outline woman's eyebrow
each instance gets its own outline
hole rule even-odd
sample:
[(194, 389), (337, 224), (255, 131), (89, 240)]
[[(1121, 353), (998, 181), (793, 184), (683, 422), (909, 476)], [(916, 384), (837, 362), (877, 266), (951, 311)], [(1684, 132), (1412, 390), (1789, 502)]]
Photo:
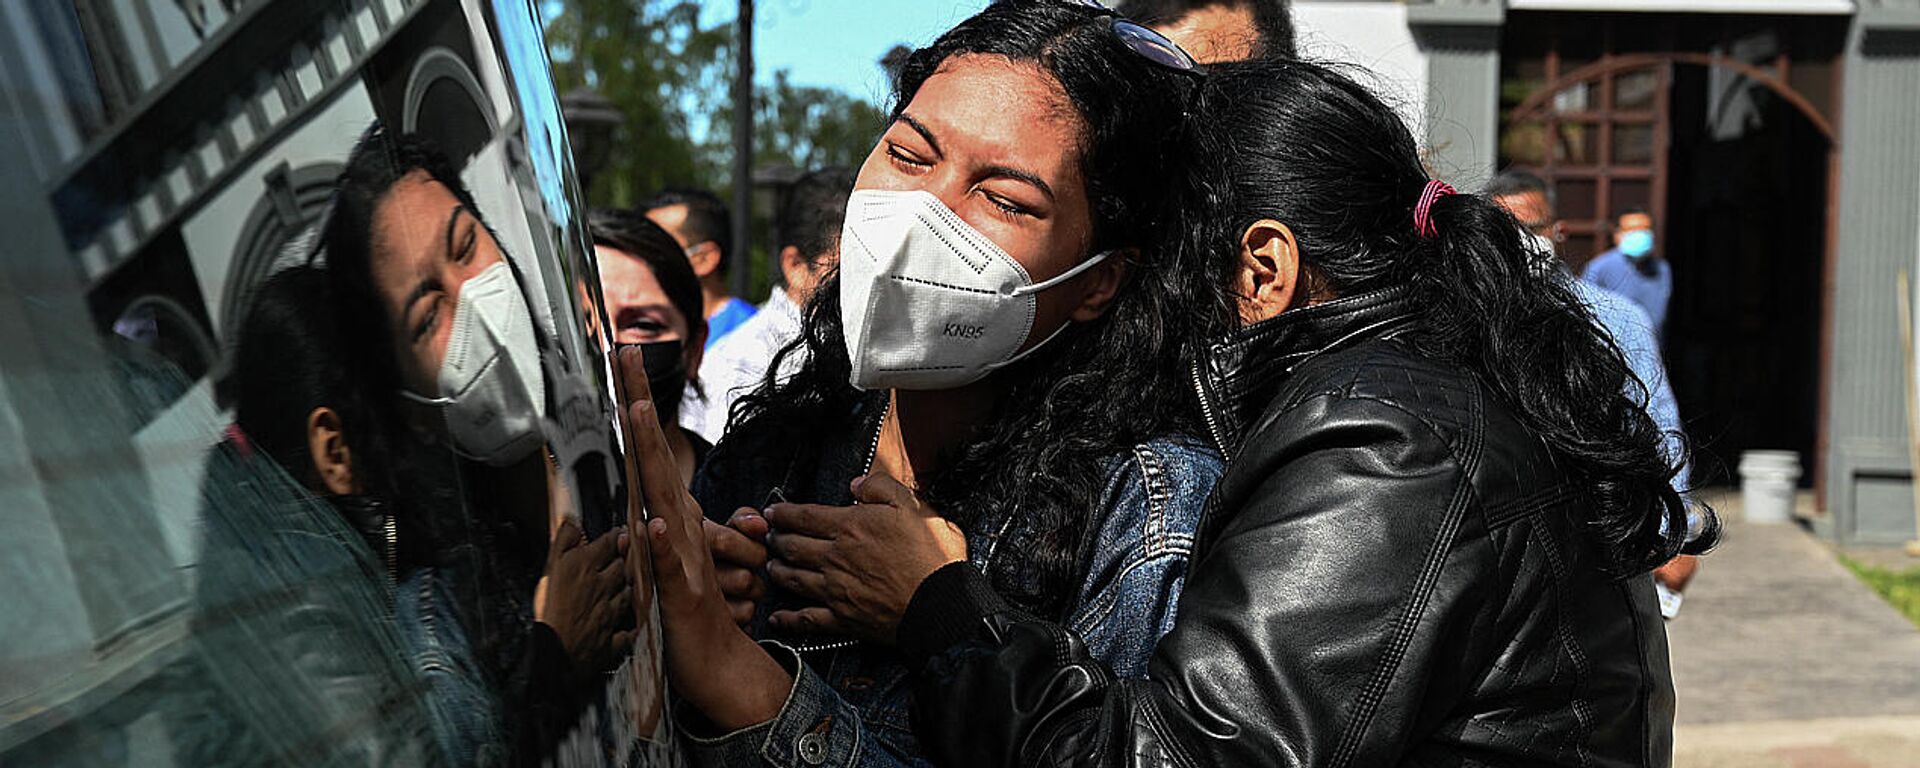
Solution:
[(984, 170), (989, 177), (1003, 177), (1026, 183), (1036, 188), (1050, 201), (1055, 197), (1051, 187), (1040, 177), (1034, 173), (1003, 165), (992, 165)]
[[(1055, 200), (1055, 195), (1049, 184), (1038, 175), (1031, 172), (1003, 165), (994, 165), (986, 168), (985, 173), (992, 177), (1003, 177), (1026, 183), (1034, 187), (1050, 200)], [(903, 112), (895, 119), (907, 125), (926, 141), (937, 156), (943, 155), (939, 142), (931, 130), (911, 115)]]
[(456, 203), (449, 212), (444, 235), (445, 253), (450, 259), (455, 252), (454, 240), (456, 227), (461, 218), (461, 213), (467, 210), (465, 203)]
[(937, 139), (931, 130), (908, 113), (903, 112), (895, 119), (906, 124), (927, 142), (936, 156), (940, 156), (944, 154)]

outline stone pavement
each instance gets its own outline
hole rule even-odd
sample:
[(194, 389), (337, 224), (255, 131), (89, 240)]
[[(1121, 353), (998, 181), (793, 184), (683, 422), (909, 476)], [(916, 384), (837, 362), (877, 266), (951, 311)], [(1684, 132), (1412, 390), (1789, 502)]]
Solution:
[(1795, 525), (1752, 525), (1732, 521), (1720, 548), (1709, 556), (1689, 590), (1681, 614), (1668, 625), (1678, 703), (1674, 766), (1683, 768), (1920, 768), (1920, 631), (1845, 570), (1825, 544)]

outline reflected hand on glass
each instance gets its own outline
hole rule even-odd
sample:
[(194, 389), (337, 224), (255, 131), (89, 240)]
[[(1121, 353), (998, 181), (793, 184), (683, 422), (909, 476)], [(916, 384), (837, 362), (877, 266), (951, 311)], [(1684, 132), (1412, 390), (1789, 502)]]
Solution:
[(716, 577), (734, 622), (743, 628), (749, 627), (759, 602), (766, 595), (766, 583), (761, 574), (769, 561), (765, 543), (769, 528), (765, 518), (753, 509), (744, 507), (737, 510), (725, 526), (708, 521), (703, 523), (708, 545), (716, 565)]
[(775, 558), (767, 567), (772, 584), (821, 605), (774, 612), (770, 624), (782, 631), (846, 635), (890, 644), (908, 604), (922, 580), (943, 566), (968, 559), (965, 533), (920, 500), (909, 488), (886, 476), (872, 475), (853, 480), (854, 495), (862, 503), (849, 507), (777, 503), (768, 510), (769, 547)]
[[(769, 721), (777, 716), (793, 684), (793, 677), (734, 623), (706, 535), (704, 515), (682, 482), (675, 459), (666, 442), (648, 386), (643, 357), (638, 346), (616, 350), (616, 361), (624, 392), (630, 460), (637, 464), (642, 494), (630, 494), (629, 525), (646, 532), (665, 643), (666, 672), (675, 690), (723, 733)], [(634, 579), (644, 585), (645, 574), (635, 572)], [(643, 519), (639, 505), (643, 500), (647, 517)]]
[(578, 525), (570, 520), (562, 522), (553, 537), (548, 557), (545, 593), (537, 619), (555, 630), (577, 675), (584, 677), (612, 669), (630, 649), (634, 639), (631, 583), (626, 564), (627, 530), (615, 529), (588, 543)]

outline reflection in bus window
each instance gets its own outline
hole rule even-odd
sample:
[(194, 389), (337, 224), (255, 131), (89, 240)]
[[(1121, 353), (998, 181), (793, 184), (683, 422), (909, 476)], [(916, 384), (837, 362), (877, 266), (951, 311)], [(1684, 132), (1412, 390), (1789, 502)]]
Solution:
[(0, 88), (32, 108), (1, 124), (0, 196), (10, 258), (0, 260), (0, 572), (14, 585), (0, 606), (0, 765), (674, 765), (651, 590), (623, 532), (628, 503), (605, 355), (614, 341), (595, 332), (603, 312), (547, 67), (530, 4), (481, 0), (252, 0), (241, 3), (0, 3)]

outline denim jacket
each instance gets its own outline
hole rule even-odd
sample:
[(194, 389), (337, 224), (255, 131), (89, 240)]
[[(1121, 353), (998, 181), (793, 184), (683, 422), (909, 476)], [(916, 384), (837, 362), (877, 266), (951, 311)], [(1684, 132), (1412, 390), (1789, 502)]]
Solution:
[[(1066, 617), (1095, 655), (1119, 675), (1141, 677), (1159, 637), (1171, 628), (1196, 529), (1207, 499), (1224, 466), (1218, 451), (1195, 439), (1161, 438), (1134, 447), (1128, 454), (1111, 458), (1084, 560), (1088, 567)], [(924, 765), (910, 723), (911, 699), (906, 669), (893, 648), (864, 643), (831, 650), (802, 652), (775, 641), (762, 643), (794, 676), (796, 682), (778, 716), (772, 721), (713, 738), (689, 734), (697, 764), (723, 766), (770, 765), (787, 767)], [(973, 523), (966, 532), (971, 563), (983, 570), (1001, 547), (1027, 546), (1022, 529), (1005, 516)], [(725, 443), (715, 454), (722, 462), (703, 471), (693, 490), (708, 514), (723, 517), (743, 502), (739, 491), (725, 492)], [(836, 443), (862, 446), (858, 436), (877, 427), (880, 415), (870, 411), (851, 421), (850, 435), (828, 436), (821, 452), (834, 459)], [(863, 463), (848, 470), (845, 466), (824, 467), (821, 487), (841, 486), (865, 469)], [(818, 503), (845, 503), (822, 498)]]
[(418, 674), (435, 744), (451, 765), (496, 766), (508, 763), (508, 743), (501, 727), (502, 710), (493, 688), (486, 681), (461, 617), (449, 579), (435, 567), (418, 567), (398, 583), (395, 595), (395, 614), (414, 672)]

